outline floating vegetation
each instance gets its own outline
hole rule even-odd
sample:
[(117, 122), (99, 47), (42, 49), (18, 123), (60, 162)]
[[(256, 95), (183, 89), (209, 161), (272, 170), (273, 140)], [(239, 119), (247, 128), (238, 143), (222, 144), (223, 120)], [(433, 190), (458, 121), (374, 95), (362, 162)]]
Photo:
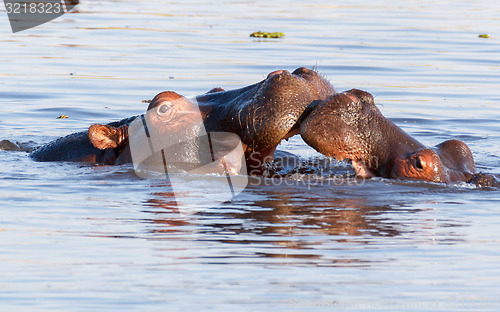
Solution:
[(63, 114), (63, 115), (57, 117), (56, 119), (65, 119), (70, 117), (68, 116)]
[(491, 38), (490, 34), (481, 34), (477, 36), (480, 38)]
[(281, 32), (272, 32), (274, 33), (258, 31), (251, 34), (250, 33), (250, 37), (261, 38), (281, 38), (285, 37), (285, 34)]

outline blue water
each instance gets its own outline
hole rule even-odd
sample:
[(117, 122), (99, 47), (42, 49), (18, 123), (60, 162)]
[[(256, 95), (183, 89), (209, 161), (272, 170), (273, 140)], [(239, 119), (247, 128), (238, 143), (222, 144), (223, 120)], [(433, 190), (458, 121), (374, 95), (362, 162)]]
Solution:
[[(70, 163), (36, 163), (23, 152), (0, 151), (0, 310), (11, 311), (491, 311), (500, 310), (500, 250), (500, 191), (494, 188), (480, 189), (464, 185), (445, 185), (372, 179), (363, 183), (308, 181), (307, 175), (279, 181), (258, 180), (231, 201), (217, 207), (198, 205), (198, 214), (180, 215), (168, 181), (139, 179), (131, 166), (98, 166)], [(472, 149), (479, 171), (500, 174), (500, 89), (500, 5), (491, 1), (313, 1), (179, 1), (81, 1), (74, 12), (33, 29), (12, 35), (6, 13), (0, 14), (0, 138), (39, 145), (91, 125), (144, 113), (147, 99), (166, 89), (191, 97), (217, 86), (230, 89), (255, 83), (275, 69), (293, 70), (300, 66), (317, 67), (340, 91), (358, 87), (373, 94), (382, 113), (427, 146), (454, 138), (465, 141)], [(323, 159), (297, 137), (279, 147), (307, 161)], [(285, 32), (284, 39), (255, 39), (248, 36), (257, 30)], [(340, 172), (352, 174), (349, 164), (334, 164)], [(489, 39), (478, 38), (478, 34), (491, 34)], [(65, 113), (69, 119), (55, 119)]]

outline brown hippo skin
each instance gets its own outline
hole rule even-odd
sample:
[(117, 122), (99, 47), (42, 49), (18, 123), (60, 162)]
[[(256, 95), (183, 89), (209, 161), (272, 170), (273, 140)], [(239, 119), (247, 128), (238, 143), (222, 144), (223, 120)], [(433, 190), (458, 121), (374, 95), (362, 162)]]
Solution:
[(351, 161), (357, 175), (366, 178), (376, 176), (394, 179), (412, 179), (436, 182), (451, 183), (461, 181), (474, 183), (482, 186), (495, 184), (495, 177), (484, 174), (476, 174), (473, 156), (470, 150), (466, 144), (457, 140), (448, 140), (432, 148), (428, 148), (413, 138), (385, 117), (375, 105), (372, 94), (352, 88), (352, 90), (333, 95), (314, 107), (302, 123), (300, 133), (305, 142), (321, 153), (339, 160), (347, 159)]
[[(316, 71), (303, 68), (299, 68), (291, 73), (283, 70), (272, 72), (261, 82), (242, 88), (228, 91), (218, 88), (196, 98), (207, 132), (229, 132), (237, 134), (241, 138), (244, 148), (249, 174), (259, 174), (262, 163), (270, 161), (278, 144), (299, 131), (299, 119), (308, 106), (315, 101), (320, 101), (335, 93), (333, 86)], [(135, 117), (111, 124), (90, 126), (89, 131), (67, 136), (40, 148), (31, 154), (32, 159), (43, 161), (59, 160), (100, 162), (121, 164), (131, 161), (127, 132), (128, 125)], [(184, 128), (189, 126), (188, 116), (193, 112), (187, 100), (173, 91), (159, 93), (151, 102), (147, 110), (153, 113), (145, 115), (151, 125), (166, 135), (173, 131), (178, 131), (180, 119)]]

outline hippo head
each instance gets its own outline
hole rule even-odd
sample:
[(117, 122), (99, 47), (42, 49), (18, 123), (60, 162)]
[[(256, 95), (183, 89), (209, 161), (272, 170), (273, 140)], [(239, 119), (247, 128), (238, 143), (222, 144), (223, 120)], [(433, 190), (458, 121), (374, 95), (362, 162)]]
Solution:
[(471, 151), (465, 143), (457, 140), (446, 141), (432, 148), (427, 148), (409, 135), (385, 117), (375, 105), (373, 95), (360, 90), (355, 89), (331, 96), (312, 109), (301, 125), (301, 134), (306, 143), (325, 155), (341, 160), (350, 159), (358, 176), (367, 178), (377, 176), (388, 178), (415, 179), (436, 182), (452, 183), (459, 181), (469, 181), (475, 173), (475, 165)]
[[(166, 170), (164, 166), (169, 165), (169, 171), (173, 169), (195, 173), (222, 173), (239, 174), (243, 167), (241, 161), (243, 150), (238, 135), (224, 132), (207, 133), (204, 126), (203, 115), (196, 103), (172, 91), (158, 93), (151, 101), (146, 113), (138, 117), (131, 123), (118, 128), (107, 125), (92, 125), (89, 129), (89, 137), (92, 144), (99, 149), (118, 149), (126, 145), (126, 153), (119, 154), (123, 159), (119, 159), (118, 163), (133, 162), (138, 166), (157, 171)], [(210, 92), (220, 92), (218, 89)]]
[[(168, 128), (167, 134), (175, 135), (187, 129), (191, 130), (202, 122), (199, 110), (196, 105), (184, 97), (172, 91), (158, 93), (151, 101), (147, 110), (148, 114), (144, 117), (147, 119), (147, 124), (153, 126), (150, 128), (155, 129), (160, 126)], [(89, 138), (92, 144), (98, 149), (117, 148), (128, 143), (128, 124), (122, 126), (117, 128), (109, 125), (95, 124), (89, 128)]]
[[(187, 138), (194, 138), (198, 136), (202, 122), (200, 112), (196, 105), (184, 97), (174, 92), (168, 91), (157, 94), (150, 103), (146, 114), (140, 116), (137, 120), (142, 119), (145, 126), (139, 125), (147, 131), (146, 137), (154, 137), (154, 143), (158, 146), (165, 146), (179, 143)], [(102, 150), (109, 149), (114, 149), (124, 159), (119, 159), (117, 163), (131, 162), (129, 142), (135, 139), (145, 141), (140, 138), (135, 138), (130, 136), (130, 125), (126, 124), (119, 127), (114, 127), (110, 125), (95, 124), (89, 127), (88, 133), (90, 141), (94, 147)], [(142, 134), (135, 131), (138, 137)], [(125, 155), (121, 155), (123, 150)]]

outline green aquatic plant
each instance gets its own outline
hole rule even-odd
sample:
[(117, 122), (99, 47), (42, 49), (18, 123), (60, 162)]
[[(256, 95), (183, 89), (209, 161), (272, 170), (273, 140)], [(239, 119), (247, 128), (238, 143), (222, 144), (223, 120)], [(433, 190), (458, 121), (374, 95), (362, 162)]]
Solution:
[(274, 33), (258, 31), (251, 34), (250, 33), (250, 37), (261, 38), (281, 38), (285, 37), (285, 34), (281, 32), (272, 32)]

